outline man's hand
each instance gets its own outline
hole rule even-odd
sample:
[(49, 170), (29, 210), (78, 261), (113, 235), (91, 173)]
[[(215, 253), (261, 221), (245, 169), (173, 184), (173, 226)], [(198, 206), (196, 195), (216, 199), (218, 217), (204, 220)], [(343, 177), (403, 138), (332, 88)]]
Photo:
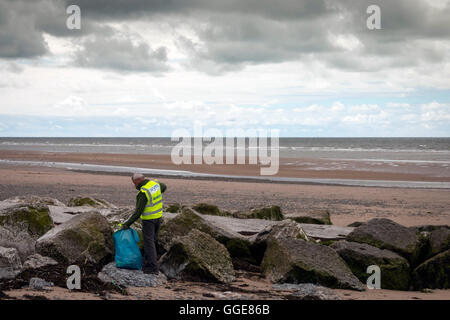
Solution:
[(121, 224), (120, 222), (118, 226), (122, 229), (119, 230), (124, 230), (129, 229), (129, 226)]

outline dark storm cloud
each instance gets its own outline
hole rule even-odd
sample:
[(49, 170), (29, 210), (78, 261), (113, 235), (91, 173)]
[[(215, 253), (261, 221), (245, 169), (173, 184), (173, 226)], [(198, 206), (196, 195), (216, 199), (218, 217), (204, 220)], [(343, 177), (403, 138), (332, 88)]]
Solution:
[[(175, 33), (173, 41), (189, 55), (191, 67), (210, 73), (219, 73), (230, 70), (235, 70), (252, 64), (275, 63), (287, 61), (317, 59), (324, 64), (334, 68), (359, 71), (372, 71), (385, 68), (413, 66), (419, 63), (440, 63), (448, 56), (441, 46), (432, 41), (450, 41), (450, 7), (440, 8), (433, 7), (425, 0), (269, 0), (124, 0), (66, 0), (16, 1), (0, 0), (0, 56), (9, 58), (38, 56), (49, 53), (42, 33), (63, 37), (83, 37), (83, 48), (77, 52), (75, 62), (81, 66), (136, 71), (142, 68), (146, 71), (155, 70), (160, 71), (166, 69), (167, 51), (164, 47), (153, 50), (145, 44), (132, 45), (130, 40), (117, 40), (116, 31), (104, 24), (109, 22), (124, 23), (134, 20), (171, 23), (175, 31), (178, 24), (188, 26), (196, 34), (195, 38)], [(77, 33), (65, 28), (65, 8), (71, 4), (78, 4), (82, 11), (82, 31)], [(366, 28), (367, 7), (375, 3), (381, 7), (382, 30), (373, 31)], [(345, 48), (345, 44), (333, 43), (336, 35), (345, 35), (359, 43), (355, 48)], [(85, 35), (93, 35), (96, 40), (84, 40)], [(120, 49), (121, 53), (103, 48)], [(133, 57), (134, 61), (122, 60)]]
[(95, 37), (94, 39), (90, 39), (83, 42), (82, 49), (78, 50), (75, 55), (74, 64), (78, 66), (121, 71), (126, 72), (130, 71), (141, 72), (160, 72), (168, 70), (167, 61), (167, 53), (164, 47), (153, 50), (144, 42), (137, 44), (133, 43), (129, 38), (115, 38)]
[(0, 58), (32, 58), (44, 55), (49, 53), (48, 47), (44, 37), (44, 33), (59, 37), (79, 37), (93, 33), (100, 35), (111, 35), (112, 29), (106, 26), (99, 25), (94, 21), (87, 20), (83, 22), (83, 28), (80, 30), (69, 30), (66, 26), (66, 21), (68, 16), (66, 12), (66, 7), (62, 1), (39, 0), (35, 1), (11, 0), (0, 0)]
[(0, 57), (7, 58), (25, 58), (39, 56), (47, 53), (48, 49), (41, 31), (37, 30), (34, 22), (30, 14), (26, 13), (26, 9), (20, 4), (9, 1), (0, 1)]

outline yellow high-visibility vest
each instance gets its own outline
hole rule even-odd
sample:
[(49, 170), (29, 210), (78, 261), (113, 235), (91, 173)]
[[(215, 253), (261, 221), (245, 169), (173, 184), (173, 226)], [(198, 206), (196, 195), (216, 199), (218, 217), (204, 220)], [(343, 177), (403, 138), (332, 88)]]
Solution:
[(143, 220), (147, 220), (156, 219), (162, 217), (163, 211), (163, 206), (161, 189), (158, 180), (154, 179), (156, 180), (151, 180), (144, 185), (140, 188), (140, 192), (142, 192), (146, 195), (147, 199), (147, 203), (143, 212), (140, 217)]

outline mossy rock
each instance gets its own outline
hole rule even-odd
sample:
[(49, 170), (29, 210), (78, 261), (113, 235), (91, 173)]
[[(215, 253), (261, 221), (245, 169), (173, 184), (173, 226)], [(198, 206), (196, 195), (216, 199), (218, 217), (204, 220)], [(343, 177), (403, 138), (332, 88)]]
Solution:
[[(196, 229), (208, 234), (228, 248), (230, 246), (230, 253), (234, 259), (234, 257), (241, 258), (246, 255), (240, 256), (246, 251), (245, 246), (249, 251), (250, 243), (244, 237), (229, 230), (217, 227), (205, 220), (201, 215), (191, 208), (187, 207), (183, 207), (182, 212), (175, 217), (165, 222), (161, 225), (158, 238), (160, 244), (164, 250), (168, 251), (176, 237), (181, 237), (187, 235), (191, 230)], [(249, 255), (247, 259), (251, 259)]]
[(262, 273), (272, 282), (277, 283), (311, 283), (333, 288), (348, 289), (363, 291), (364, 287), (360, 281), (353, 274), (346, 264), (332, 248), (316, 244), (300, 239), (296, 239), (285, 237), (269, 237), (267, 243), (267, 248), (261, 266)]
[(414, 251), (411, 256), (410, 263), (412, 268), (416, 267), (428, 259), (433, 255), (432, 252), (432, 247), (430, 237), (430, 233), (426, 232), (421, 232), (416, 235), (418, 236), (416, 246)]
[(187, 235), (192, 229), (196, 229), (209, 234), (213, 233), (212, 225), (211, 227), (201, 216), (197, 214), (189, 208), (184, 208), (181, 213), (166, 223), (162, 224), (160, 228), (159, 235), (159, 243), (163, 246), (165, 250), (168, 250), (175, 238)]
[(431, 231), (430, 238), (431, 251), (431, 255), (434, 255), (447, 250), (450, 249), (450, 228), (447, 226), (443, 227), (437, 228), (436, 229)]
[(209, 235), (196, 229), (192, 229), (187, 235), (175, 240), (169, 251), (161, 258), (160, 269), (164, 274), (170, 278), (182, 279), (207, 282), (231, 283), (235, 277), (231, 258), (226, 248), (221, 244)]
[(416, 251), (416, 247), (419, 241), (419, 237), (415, 231), (401, 225), (391, 220), (383, 218), (375, 218), (357, 227), (347, 236), (347, 240), (352, 242), (365, 243), (377, 247), (377, 248), (390, 250), (395, 252), (407, 259), (410, 263), (415, 260)]
[(223, 212), (215, 205), (204, 203), (200, 203), (192, 207), (193, 209), (202, 214), (210, 215), (223, 216), (231, 216), (231, 213), (224, 211)]
[(34, 253), (34, 245), (37, 239), (53, 228), (54, 224), (50, 216), (48, 207), (44, 205), (26, 205), (18, 204), (0, 211), (0, 246), (15, 248), (17, 249), (22, 259), (29, 255)]
[(78, 197), (71, 198), (68, 203), (69, 208), (70, 207), (83, 206), (89, 206), (95, 208), (115, 208), (115, 206), (103, 199), (88, 197), (76, 196)]
[(300, 226), (299, 224), (294, 221), (288, 219), (276, 225), (267, 227), (257, 234), (251, 237), (251, 241), (250, 250), (253, 257), (257, 264), (260, 264), (263, 259), (267, 246), (268, 239), (273, 238), (277, 239), (282, 237), (287, 238), (297, 239), (301, 239), (307, 241), (311, 240), (307, 236), (305, 232)]
[(8, 201), (17, 202), (34, 206), (46, 206), (50, 205), (55, 206), (65, 206), (65, 204), (55, 198), (38, 196), (34, 195), (26, 195), (24, 196), (19, 196), (7, 199), (6, 201)]
[(286, 218), (291, 219), (299, 223), (310, 224), (332, 225), (331, 219), (330, 216), (330, 212), (327, 210), (318, 210), (314, 211), (305, 213), (298, 213), (290, 214), (286, 215)]
[(381, 271), (381, 289), (400, 290), (409, 290), (410, 286), (410, 269), (408, 261), (399, 255), (391, 251), (374, 247), (367, 244), (343, 241), (338, 241), (331, 245), (331, 246), (341, 257), (359, 280), (363, 283), (365, 283), (370, 275), (366, 272), (368, 267), (371, 265), (377, 265)]
[(226, 240), (225, 246), (233, 260), (237, 260), (244, 261), (251, 264), (255, 264), (257, 263), (255, 259), (253, 257), (250, 250), (251, 244), (249, 241), (240, 239), (231, 239), (227, 241)]
[(450, 288), (450, 249), (429, 259), (420, 265), (414, 270), (413, 275), (414, 290), (421, 290), (425, 288), (436, 289), (446, 289)]
[(241, 219), (260, 219), (280, 221), (284, 219), (284, 216), (280, 207), (276, 205), (273, 206), (261, 208), (253, 209), (247, 212), (248, 211), (242, 211), (234, 212), (232, 215), (233, 217)]
[(56, 227), (38, 239), (36, 243), (36, 249), (38, 253), (44, 256), (48, 256), (63, 264), (82, 264), (97, 265), (109, 262), (112, 258), (114, 247), (112, 234), (112, 230), (107, 220), (99, 212), (88, 212), (77, 215), (67, 222)]
[(174, 204), (169, 204), (166, 206), (165, 207), (164, 211), (166, 212), (173, 213), (177, 213), (181, 211), (181, 204), (177, 203), (172, 203)]
[(53, 227), (53, 222), (49, 214), (49, 210), (47, 206), (24, 206), (22, 207), (18, 207), (14, 209), (10, 212), (5, 215), (0, 215), (0, 226), (16, 226), (20, 228), (26, 228), (27, 232), (32, 235), (39, 236), (43, 235)]

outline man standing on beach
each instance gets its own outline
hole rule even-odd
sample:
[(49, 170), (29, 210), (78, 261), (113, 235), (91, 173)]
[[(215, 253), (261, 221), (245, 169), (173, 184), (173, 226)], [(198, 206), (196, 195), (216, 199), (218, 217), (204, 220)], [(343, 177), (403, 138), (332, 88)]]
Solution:
[(136, 209), (134, 214), (123, 224), (122, 229), (127, 229), (140, 217), (142, 220), (142, 226), (144, 245), (144, 259), (143, 272), (149, 274), (158, 274), (159, 270), (157, 263), (157, 253), (156, 249), (158, 244), (158, 233), (160, 226), (163, 212), (162, 193), (164, 193), (167, 188), (165, 184), (161, 183), (156, 179), (146, 179), (144, 175), (136, 172), (132, 177), (132, 181), (139, 192), (136, 198)]

